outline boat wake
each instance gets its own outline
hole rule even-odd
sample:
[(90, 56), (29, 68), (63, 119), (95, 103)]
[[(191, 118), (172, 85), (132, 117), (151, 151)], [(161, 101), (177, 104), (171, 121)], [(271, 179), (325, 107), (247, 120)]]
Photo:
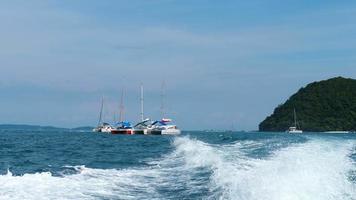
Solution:
[[(282, 199), (280, 200), (291, 199), (352, 199), (356, 199), (356, 185), (350, 181), (350, 174), (355, 168), (355, 163), (351, 160), (350, 155), (355, 147), (355, 142), (350, 142), (344, 143), (340, 142), (319, 140), (311, 140), (305, 143), (293, 145), (276, 151), (266, 159), (252, 159), (239, 155), (240, 151), (235, 152), (235, 158), (231, 159), (231, 152), (228, 148), (237, 149), (232, 147), (226, 147), (218, 150), (196, 141), (184, 141), (178, 140), (178, 149), (182, 150), (185, 155), (187, 165), (196, 167), (201, 166), (211, 168), (213, 172), (210, 188), (214, 188), (217, 192), (208, 198), (213, 199), (272, 199)], [(191, 148), (195, 146), (199, 148)]]
[(356, 143), (352, 141), (327, 140), (311, 138), (304, 143), (292, 144), (283, 148), (276, 148), (266, 157), (250, 157), (249, 152), (270, 144), (267, 140), (263, 142), (249, 141), (242, 141), (226, 145), (212, 145), (187, 137), (176, 137), (173, 142), (175, 149), (172, 153), (158, 160), (148, 162), (151, 167), (131, 168), (122, 170), (110, 169), (94, 169), (83, 166), (65, 166), (76, 171), (76, 174), (64, 174), (60, 176), (55, 176), (48, 172), (28, 174), (21, 176), (13, 176), (10, 171), (4, 175), (0, 176), (0, 199), (229, 199), (270, 200), (318, 199), (322, 200), (329, 199), (356, 199), (356, 186), (351, 177), (356, 165), (350, 157), (354, 150)]

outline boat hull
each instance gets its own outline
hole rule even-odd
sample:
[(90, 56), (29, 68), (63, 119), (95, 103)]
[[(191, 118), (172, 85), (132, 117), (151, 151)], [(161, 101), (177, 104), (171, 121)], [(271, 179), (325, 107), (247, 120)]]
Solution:
[(287, 131), (288, 133), (293, 134), (300, 134), (304, 132), (301, 130), (295, 130), (293, 131)]
[(123, 134), (130, 135), (134, 134), (134, 130), (130, 129), (118, 129), (116, 130), (112, 130), (111, 133), (114, 134)]
[(166, 130), (153, 130), (152, 129), (151, 134), (156, 135), (177, 135), (181, 134), (181, 131), (178, 129), (168, 129)]
[(134, 134), (138, 134), (143, 135), (151, 134), (151, 130), (147, 129), (136, 129), (135, 131), (134, 129)]
[(104, 133), (112, 133), (110, 132), (114, 129), (110, 127), (100, 127), (102, 128), (97, 128), (93, 129), (93, 132)]

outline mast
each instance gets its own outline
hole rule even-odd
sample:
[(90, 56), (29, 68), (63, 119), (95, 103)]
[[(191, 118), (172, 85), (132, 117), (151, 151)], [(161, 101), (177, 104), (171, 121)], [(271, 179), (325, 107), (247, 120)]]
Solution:
[(297, 129), (297, 119), (295, 107), (294, 109), (294, 125)]
[(144, 91), (143, 84), (142, 82), (140, 87), (141, 93), (140, 99), (141, 105), (141, 114), (140, 112), (141, 121), (144, 121)]
[(99, 117), (98, 125), (99, 127), (102, 121), (102, 116), (104, 104), (104, 97), (102, 97), (101, 105)]
[(160, 109), (161, 111), (161, 115), (162, 119), (165, 118), (165, 99), (166, 93), (165, 95), (165, 90), (166, 84), (165, 86), (165, 81), (163, 81), (161, 87), (161, 105)]
[(113, 123), (114, 125), (117, 121), (117, 117), (116, 119), (117, 115), (116, 117), (117, 113), (115, 110), (113, 113)]
[(119, 111), (120, 109), (119, 116), (119, 122), (122, 122), (123, 121), (124, 111), (124, 101), (123, 103), (124, 99), (124, 89), (123, 87), (121, 95), (120, 104)]

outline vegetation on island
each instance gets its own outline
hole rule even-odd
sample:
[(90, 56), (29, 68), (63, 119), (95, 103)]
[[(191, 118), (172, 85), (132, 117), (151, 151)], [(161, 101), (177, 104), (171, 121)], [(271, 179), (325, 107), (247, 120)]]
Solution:
[(356, 80), (339, 77), (331, 79), (312, 83), (300, 89), (297, 93), (293, 95), (283, 104), (278, 106), (274, 111), (272, 115), (267, 117), (259, 126), (259, 131), (284, 131), (294, 124), (293, 110), (296, 110), (299, 127), (304, 131), (313, 131), (317, 132), (332, 131), (356, 131)]

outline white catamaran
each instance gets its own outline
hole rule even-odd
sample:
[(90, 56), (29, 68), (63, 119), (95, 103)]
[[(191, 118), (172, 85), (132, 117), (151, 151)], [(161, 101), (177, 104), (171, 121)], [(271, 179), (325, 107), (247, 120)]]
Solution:
[(97, 127), (93, 129), (93, 132), (97, 132), (112, 133), (110, 132), (114, 129), (109, 123), (103, 122), (102, 123), (102, 119), (104, 104), (104, 98), (102, 98), (101, 105), (100, 113), (99, 115), (99, 119)]
[(119, 121), (116, 125), (116, 129), (115, 127), (111, 132), (113, 134), (127, 134), (131, 135), (134, 134), (134, 130), (130, 122), (124, 120), (124, 109), (125, 111), (124, 102), (124, 93), (125, 95), (124, 87), (122, 90), (120, 102), (120, 112)]
[(165, 101), (164, 103), (165, 97), (165, 82), (163, 82), (162, 85), (161, 104), (161, 111), (162, 119), (158, 121), (153, 122), (151, 126), (151, 131), (150, 129), (151, 134), (160, 135), (176, 135), (181, 133), (181, 131), (176, 125), (172, 124), (169, 124), (173, 121), (170, 119), (165, 117), (165, 108), (164, 110)]
[(140, 91), (140, 104), (141, 108), (140, 117), (140, 122), (135, 125), (134, 128), (134, 133), (137, 134), (145, 134), (143, 135), (151, 134), (152, 124), (151, 120), (148, 118), (144, 119), (144, 90), (143, 85), (141, 82)]
[(303, 133), (303, 131), (299, 129), (298, 128), (297, 124), (298, 126), (297, 119), (296, 111), (294, 108), (294, 126), (290, 127), (289, 128), (287, 131), (289, 133)]

